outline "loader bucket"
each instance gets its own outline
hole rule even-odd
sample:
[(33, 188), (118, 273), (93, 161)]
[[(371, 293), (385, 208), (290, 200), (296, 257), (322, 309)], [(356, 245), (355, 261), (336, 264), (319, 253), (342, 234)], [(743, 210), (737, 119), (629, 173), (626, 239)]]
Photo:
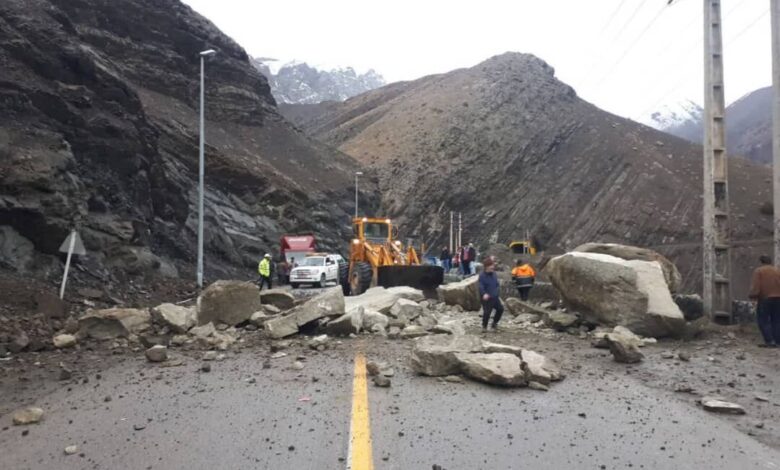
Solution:
[(434, 289), (440, 285), (443, 281), (444, 272), (442, 267), (430, 265), (398, 265), (396, 266), (383, 266), (378, 268), (378, 274), (377, 285), (384, 287), (403, 286), (408, 286), (425, 291)]

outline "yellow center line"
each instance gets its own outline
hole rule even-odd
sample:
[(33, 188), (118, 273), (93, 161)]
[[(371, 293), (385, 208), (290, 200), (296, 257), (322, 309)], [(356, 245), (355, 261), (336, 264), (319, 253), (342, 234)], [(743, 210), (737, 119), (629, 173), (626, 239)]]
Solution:
[(366, 363), (363, 353), (358, 353), (355, 358), (353, 389), (352, 414), (350, 432), (349, 452), (347, 470), (373, 470), (372, 447), (368, 399)]

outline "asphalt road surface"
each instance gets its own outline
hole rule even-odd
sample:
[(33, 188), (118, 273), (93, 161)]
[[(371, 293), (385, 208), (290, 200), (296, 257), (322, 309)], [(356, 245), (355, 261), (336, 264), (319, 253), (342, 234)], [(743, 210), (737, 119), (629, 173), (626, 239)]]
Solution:
[[(577, 371), (545, 392), (524, 389), (502, 389), (471, 382), (455, 383), (416, 375), (406, 366), (410, 342), (360, 338), (342, 342), (319, 354), (301, 345), (287, 348), (285, 357), (271, 358), (267, 348), (246, 349), (211, 363), (211, 372), (201, 372), (200, 352), (173, 354), (173, 368), (145, 362), (142, 354), (115, 360), (108, 355), (104, 366), (77, 375), (69, 382), (33, 383), (17, 401), (46, 409), (42, 423), (26, 426), (11, 426), (11, 410), (6, 406), (0, 419), (0, 468), (5, 469), (346, 469), (539, 469), (780, 469), (778, 445), (763, 443), (737, 428), (750, 417), (726, 417), (706, 412), (673, 392), (648, 386), (640, 376), (624, 373), (600, 375), (590, 368)], [(390, 362), (396, 371), (390, 388), (378, 388), (362, 376), (354, 361), (361, 356)], [(18, 393), (18, 389), (0, 381), (2, 393)], [(65, 455), (65, 447), (78, 445), (78, 454)], [(297, 358), (305, 365), (301, 371), (291, 367)]]

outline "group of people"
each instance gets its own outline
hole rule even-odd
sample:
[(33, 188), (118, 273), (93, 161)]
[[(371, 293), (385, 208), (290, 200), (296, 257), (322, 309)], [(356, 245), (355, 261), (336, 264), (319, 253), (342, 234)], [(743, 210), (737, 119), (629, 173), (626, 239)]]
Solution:
[(454, 255), (450, 251), (448, 247), (444, 247), (440, 255), (440, 260), (445, 271), (445, 273), (449, 273), (453, 268), (457, 269), (459, 274), (467, 276), (472, 275), (476, 273), (476, 267), (474, 262), (477, 258), (478, 254), (472, 242), (467, 245), (459, 247)]
[(271, 254), (266, 253), (258, 265), (258, 272), (259, 276), (257, 283), (260, 287), (261, 291), (266, 284), (271, 290), (273, 276), (275, 272), (279, 285), (285, 285), (290, 283), (290, 274), (293, 268), (298, 266), (294, 257), (288, 261), (284, 255), (279, 263), (275, 263)]

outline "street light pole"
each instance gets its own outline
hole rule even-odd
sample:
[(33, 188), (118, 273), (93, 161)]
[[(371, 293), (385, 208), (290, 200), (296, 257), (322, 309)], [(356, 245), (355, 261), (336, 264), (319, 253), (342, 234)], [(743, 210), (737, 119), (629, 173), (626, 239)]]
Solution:
[(199, 131), (199, 182), (198, 205), (198, 236), (197, 259), (197, 285), (200, 290), (203, 285), (203, 235), (204, 213), (204, 172), (205, 160), (204, 156), (205, 138), (204, 107), (205, 107), (204, 90), (204, 67), (205, 57), (210, 56), (217, 52), (212, 49), (200, 52), (200, 108)]
[(359, 171), (358, 171), (356, 172), (355, 173), (355, 218), (359, 217), (358, 216), (358, 177), (363, 175), (363, 173)]

